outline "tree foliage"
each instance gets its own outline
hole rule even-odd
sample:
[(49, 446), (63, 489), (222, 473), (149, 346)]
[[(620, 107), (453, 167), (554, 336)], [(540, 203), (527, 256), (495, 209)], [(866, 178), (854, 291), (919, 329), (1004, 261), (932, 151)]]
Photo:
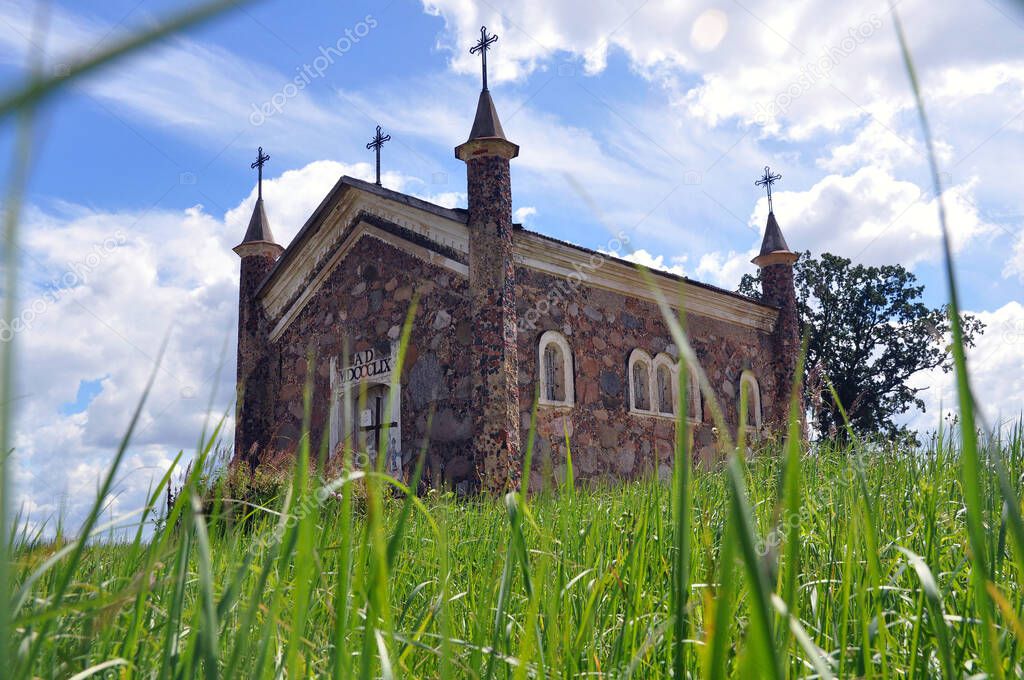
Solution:
[[(947, 373), (952, 367), (948, 310), (946, 306), (930, 308), (921, 301), (924, 287), (918, 283), (915, 275), (900, 265), (864, 266), (827, 252), (817, 259), (808, 252), (795, 264), (794, 276), (802, 335), (808, 340), (804, 394), (815, 428), (823, 436), (845, 438), (844, 422), (828, 388), (831, 381), (857, 435), (881, 434), (890, 437), (908, 433), (893, 420), (913, 407), (925, 410), (920, 388), (911, 387), (910, 378), (921, 371), (939, 368)], [(961, 316), (966, 344), (973, 347), (975, 335), (982, 333), (985, 325), (975, 317), (967, 314)], [(740, 292), (757, 297), (761, 293), (759, 276), (745, 275), (740, 283)]]

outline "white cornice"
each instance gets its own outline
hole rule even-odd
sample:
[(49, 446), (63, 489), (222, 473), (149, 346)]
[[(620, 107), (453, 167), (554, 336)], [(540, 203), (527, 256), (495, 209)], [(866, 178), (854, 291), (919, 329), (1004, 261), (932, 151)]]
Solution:
[[(629, 296), (656, 302), (655, 294), (632, 265), (615, 260), (610, 257), (597, 255), (599, 261), (597, 266), (592, 266), (589, 254), (566, 244), (561, 244), (527, 232), (520, 231), (515, 234), (514, 253), (517, 264), (558, 277)], [(769, 333), (774, 329), (778, 313), (775, 309), (687, 282), (656, 275), (651, 278), (658, 291), (671, 304), (682, 298), (686, 313), (715, 319)]]
[(388, 244), (437, 266), (441, 266), (463, 276), (468, 276), (468, 267), (464, 264), (446, 257), (432, 250), (396, 236), (361, 219), (349, 233), (341, 245), (304, 289), (300, 295), (284, 309), (267, 306), (268, 315), (277, 322), (270, 334), (270, 341), (275, 342), (293, 321), (334, 270), (362, 238), (367, 237), (376, 238)]
[[(468, 253), (468, 232), (465, 225), (424, 210), (350, 187), (324, 215), (320, 226), (308, 237), (282, 271), (276, 273), (260, 296), (270, 319), (278, 323), (284, 314), (291, 312), (299, 301), (308, 299), (311, 290), (337, 263), (355, 242), (356, 230), (344, 237), (346, 243), (339, 243), (345, 230), (357, 216), (363, 213), (379, 217), (459, 253)], [(398, 247), (432, 262), (439, 262), (453, 270), (465, 273), (465, 265), (361, 222), (359, 237), (369, 229), (376, 229), (373, 234)], [(320, 265), (329, 259), (325, 267)], [(314, 271), (318, 272), (314, 280)]]
[[(378, 238), (404, 251), (465, 276), (469, 275), (466, 265), (361, 220), (346, 236), (343, 231), (362, 213), (377, 216), (461, 254), (468, 254), (468, 228), (464, 223), (351, 186), (323, 214), (320, 226), (311, 233), (281, 271), (277, 271), (261, 293), (261, 300), (274, 327), (271, 339), (275, 341), (360, 238), (367, 236)], [(514, 258), (518, 265), (594, 287), (645, 300), (656, 301), (655, 294), (632, 265), (606, 256), (598, 255), (518, 229), (514, 237)], [(686, 313), (714, 319), (765, 332), (773, 331), (778, 314), (776, 309), (686, 281), (656, 275), (651, 277), (657, 290), (671, 303), (682, 298)]]

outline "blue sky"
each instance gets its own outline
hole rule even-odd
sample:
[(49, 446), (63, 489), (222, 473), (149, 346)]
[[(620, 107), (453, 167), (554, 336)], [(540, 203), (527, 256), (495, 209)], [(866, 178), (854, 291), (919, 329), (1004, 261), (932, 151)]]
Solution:
[[(516, 214), (528, 227), (594, 248), (605, 247), (614, 231), (627, 233), (631, 258), (733, 289), (746, 271), (768, 208), (754, 182), (765, 164), (784, 174), (775, 194), (776, 214), (792, 248), (834, 252), (868, 264), (902, 263), (919, 275), (931, 305), (944, 301), (936, 213), (919, 131), (887, 4), (606, 0), (583, 4), (566, 0), (333, 2), (266, 0), (107, 69), (45, 108), (41, 118), (25, 219), (20, 381), (17, 496), (37, 518), (53, 512), (61, 495), (87, 497), (125, 425), (165, 335), (169, 348), (115, 505), (122, 511), (136, 506), (152, 474), (165, 468), (178, 449), (193, 446), (212, 393), (216, 410), (227, 410), (232, 388), (237, 261), (230, 249), (242, 235), (255, 195), (255, 173), (249, 167), (259, 144), (271, 155), (264, 192), (273, 229), (283, 243), (291, 237), (341, 173), (371, 177), (373, 156), (364, 147), (379, 122), (393, 138), (383, 151), (384, 184), (447, 205), (465, 205), (465, 171), (451, 151), (468, 133), (479, 87), (479, 62), (467, 52), (483, 23), (501, 37), (490, 55), (491, 87), (506, 133), (523, 148), (512, 169)], [(898, 4), (918, 65), (938, 144), (966, 308), (980, 314), (990, 327), (973, 354), (978, 392), (988, 397), (990, 419), (1024, 409), (1019, 367), (1024, 357), (1024, 205), (1018, 170), (1024, 144), (1024, 10), (997, 0), (941, 4), (904, 0)], [(38, 45), (50, 70), (178, 8), (181, 3), (153, 1), (52, 2), (44, 37), (33, 33), (34, 2), (12, 0), (0, 6), (0, 77), (7, 88), (19, 81), (31, 45)], [(930, 413), (906, 415), (917, 426), (937, 422), (939, 404), (952, 402), (948, 375), (919, 375)], [(10, 155), (13, 131), (0, 128), (0, 152)]]

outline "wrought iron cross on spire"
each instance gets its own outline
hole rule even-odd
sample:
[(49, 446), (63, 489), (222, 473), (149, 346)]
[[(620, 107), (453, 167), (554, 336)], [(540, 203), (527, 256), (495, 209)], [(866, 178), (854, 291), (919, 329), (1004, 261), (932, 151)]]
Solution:
[(375, 149), (376, 159), (376, 184), (381, 187), (381, 172), (380, 155), (383, 144), (391, 139), (390, 134), (383, 136), (381, 126), (376, 125), (376, 133), (374, 137), (370, 142), (366, 144), (366, 149)]
[(482, 82), (484, 91), (488, 90), (487, 79), (487, 60), (486, 56), (487, 52), (490, 48), (498, 39), (498, 35), (488, 35), (486, 26), (482, 26), (480, 30), (481, 36), (475, 46), (470, 49), (471, 54), (480, 54), (482, 59)]
[(776, 173), (771, 173), (769, 166), (765, 166), (763, 175), (759, 180), (755, 181), (755, 185), (766, 189), (768, 198), (769, 212), (773, 212), (772, 199), (772, 185), (777, 181), (781, 179), (783, 175)]
[(253, 169), (258, 169), (258, 198), (262, 200), (262, 171), (263, 167), (268, 160), (270, 160), (270, 156), (263, 153), (262, 147), (258, 147), (258, 159), (252, 163), (250, 167)]

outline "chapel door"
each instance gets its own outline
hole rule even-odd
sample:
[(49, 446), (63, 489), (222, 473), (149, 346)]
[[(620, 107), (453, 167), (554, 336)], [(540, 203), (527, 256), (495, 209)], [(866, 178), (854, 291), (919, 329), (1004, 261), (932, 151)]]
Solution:
[[(384, 472), (398, 479), (403, 479), (403, 464), (400, 443), (401, 432), (397, 414), (401, 412), (397, 404), (389, 404), (390, 391), (388, 385), (372, 385), (367, 389), (365, 405), (359, 419), (361, 437), (370, 465), (376, 466), (377, 456), (383, 447), (384, 455)], [(385, 435), (388, 439), (381, 445), (382, 439)]]

